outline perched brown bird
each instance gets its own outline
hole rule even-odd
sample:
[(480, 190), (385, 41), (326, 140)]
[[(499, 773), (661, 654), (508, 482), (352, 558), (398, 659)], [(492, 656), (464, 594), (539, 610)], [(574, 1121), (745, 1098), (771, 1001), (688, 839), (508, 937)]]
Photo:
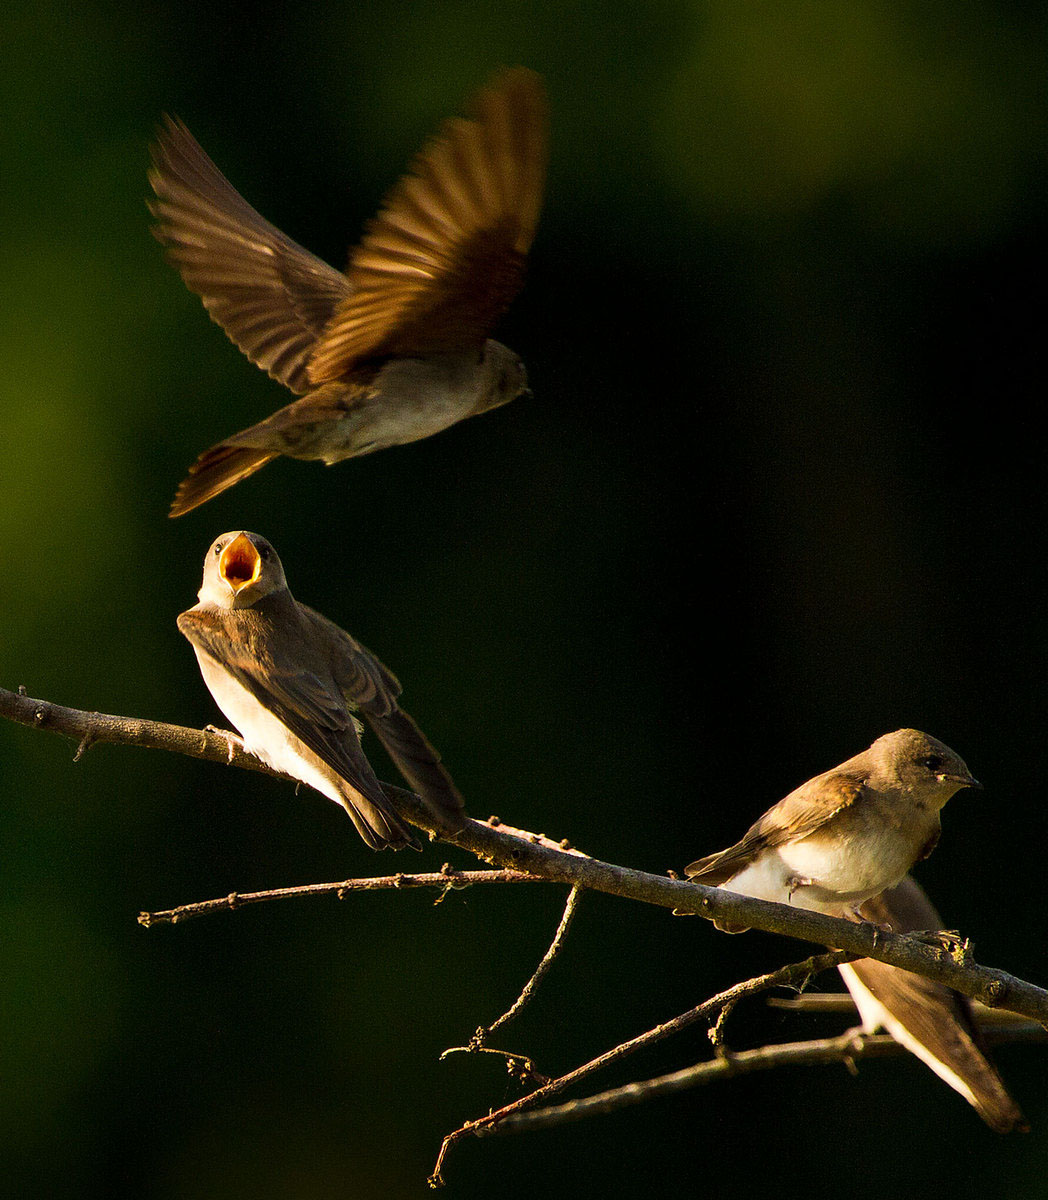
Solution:
[(221, 710), (241, 733), (244, 747), (272, 767), (300, 780), (345, 808), (365, 842), (374, 849), (419, 845), (389, 804), (359, 742), (360, 727), (353, 713), (359, 710), (410, 785), (448, 830), (463, 825), (463, 800), (437, 754), (411, 718), (396, 705), (401, 689), (397, 679), (362, 645), (324, 616), (292, 598), (280, 560), (268, 540), (241, 530), (220, 536), (206, 555), (198, 604), (178, 617), (178, 628), (193, 646), (205, 682)]
[[(940, 833), (940, 810), (955, 792), (964, 787), (981, 787), (959, 756), (936, 739), (910, 728), (881, 736), (867, 750), (835, 768), (806, 782), (767, 811), (735, 845), (686, 866), (689, 879), (745, 895), (841, 916), (895, 883), (933, 850)], [(715, 922), (727, 932), (742, 932), (747, 927)]]
[[(870, 1034), (882, 1027), (970, 1103), (989, 1126), (1001, 1133), (1028, 1129), (1026, 1121), (982, 1047), (980, 1034), (967, 999), (958, 993), (922, 977), (868, 958), (838, 967), (860, 1014), (864, 1031)], [(921, 887), (908, 875), (896, 886), (865, 902), (856, 915), (902, 933), (942, 929), (942, 920)]]
[(278, 455), (334, 462), (429, 436), (467, 417), (501, 406), (527, 391), (526, 371), (518, 356), (487, 335), (520, 289), (540, 210), (547, 161), (547, 103), (542, 80), (534, 72), (518, 67), (500, 73), (474, 98), (471, 116), (448, 120), (389, 194), (342, 275), (267, 223), (232, 187), (179, 120), (165, 117), (152, 151), (153, 231), (189, 288), (201, 297), (209, 314), (250, 359), (302, 398), (211, 448), (196, 460), (179, 489), (169, 515), (181, 516), (254, 472)]

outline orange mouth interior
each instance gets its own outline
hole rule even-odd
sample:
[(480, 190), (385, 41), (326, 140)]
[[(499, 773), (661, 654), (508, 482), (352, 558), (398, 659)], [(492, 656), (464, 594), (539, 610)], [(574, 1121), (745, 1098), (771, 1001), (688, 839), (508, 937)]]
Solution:
[(252, 542), (245, 535), (240, 534), (223, 550), (219, 563), (219, 573), (235, 592), (243, 587), (258, 580), (261, 569), (261, 557)]

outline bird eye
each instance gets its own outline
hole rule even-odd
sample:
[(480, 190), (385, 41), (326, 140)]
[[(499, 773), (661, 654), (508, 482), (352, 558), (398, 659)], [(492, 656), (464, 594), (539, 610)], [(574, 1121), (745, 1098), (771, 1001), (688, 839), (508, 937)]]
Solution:
[(270, 550), (266, 547), (261, 547), (259, 551), (260, 556), (263, 561), (269, 561), (270, 557)]
[(918, 761), (930, 772), (937, 773), (943, 768), (943, 760), (940, 756), (932, 755)]
[(222, 550), (223, 546), (222, 542), (217, 542), (214, 547), (214, 554), (216, 557), (219, 556)]

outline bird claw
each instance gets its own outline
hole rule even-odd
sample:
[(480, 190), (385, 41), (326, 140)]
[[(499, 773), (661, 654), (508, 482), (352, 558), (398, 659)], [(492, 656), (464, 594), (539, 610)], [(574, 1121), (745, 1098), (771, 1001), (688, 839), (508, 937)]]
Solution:
[(788, 897), (791, 902), (794, 894), (797, 890), (803, 887), (809, 887), (813, 885), (815, 881), (811, 878), (798, 876), (791, 876), (786, 882), (788, 893)]
[(876, 921), (864, 916), (862, 912), (862, 904), (854, 906), (849, 910), (855, 919), (859, 922), (882, 932), (894, 932), (894, 928), (889, 921)]
[(233, 731), (227, 730), (209, 724), (205, 727), (205, 731), (216, 735), (226, 741), (227, 751), (227, 762), (231, 765), (237, 752), (246, 750), (242, 738)]
[(964, 938), (958, 930), (932, 930), (908, 931), (907, 936), (927, 945), (941, 949), (954, 956), (961, 955), (970, 948), (968, 939)]

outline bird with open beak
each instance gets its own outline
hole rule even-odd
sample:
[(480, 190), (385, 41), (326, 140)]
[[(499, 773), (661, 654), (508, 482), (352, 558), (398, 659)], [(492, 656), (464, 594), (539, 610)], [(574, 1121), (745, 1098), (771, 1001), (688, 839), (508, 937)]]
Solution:
[[(856, 910), (863, 902), (899, 882), (915, 863), (932, 852), (940, 835), (940, 810), (960, 788), (981, 786), (958, 755), (936, 739), (915, 729), (901, 729), (878, 738), (869, 748), (835, 768), (804, 783), (767, 811), (734, 846), (688, 864), (684, 872), (694, 881), (760, 899), (786, 903), (840, 917)], [(727, 932), (743, 932), (746, 927), (718, 921), (717, 926)]]
[(165, 117), (152, 151), (153, 231), (189, 289), (199, 295), (211, 316), (250, 359), (302, 398), (209, 449), (192, 465), (171, 506), (170, 516), (183, 515), (262, 467), (277, 455), (331, 463), (432, 435), (463, 419), (507, 403), (528, 391), (525, 369), (517, 354), (487, 336), (523, 284), (525, 260), (538, 222), (547, 162), (547, 104), (542, 80), (534, 72), (520, 67), (500, 72), (474, 99), (470, 117), (448, 120), (387, 197), (342, 274), (288, 238), (263, 218), (237, 193), (179, 120)]
[(269, 541), (253, 532), (237, 531), (221, 535), (207, 551), (198, 603), (178, 617), (178, 629), (192, 644), (205, 682), (220, 709), (242, 735), (244, 748), (272, 767), (303, 782), (345, 808), (365, 842), (374, 849), (419, 845), (393, 809), (362, 749), (354, 710), (361, 713), (409, 784), (448, 831), (462, 827), (464, 802), (437, 754), (412, 719), (396, 705), (401, 689), (397, 679), (362, 645), (324, 616), (293, 599), (280, 560)]

